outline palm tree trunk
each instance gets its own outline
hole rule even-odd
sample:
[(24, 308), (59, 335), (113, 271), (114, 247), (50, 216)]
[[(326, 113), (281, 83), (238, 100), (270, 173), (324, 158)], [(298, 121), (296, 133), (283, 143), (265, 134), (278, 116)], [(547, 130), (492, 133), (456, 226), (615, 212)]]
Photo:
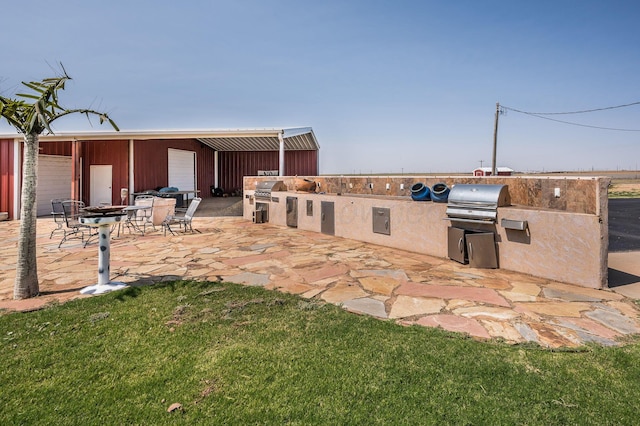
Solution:
[(14, 299), (21, 299), (33, 297), (39, 295), (39, 287), (37, 269), (36, 242), (36, 229), (37, 223), (36, 194), (39, 142), (38, 134), (31, 133), (24, 136), (24, 151), (23, 176), (21, 198), (20, 231), (20, 238), (18, 243), (17, 272), (14, 288)]

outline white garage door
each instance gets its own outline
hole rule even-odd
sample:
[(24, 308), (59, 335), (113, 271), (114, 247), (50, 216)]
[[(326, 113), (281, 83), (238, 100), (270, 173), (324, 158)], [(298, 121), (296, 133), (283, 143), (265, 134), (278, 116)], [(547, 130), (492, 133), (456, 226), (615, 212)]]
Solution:
[(195, 152), (175, 149), (168, 149), (168, 187), (175, 187), (182, 191), (191, 190), (195, 190), (196, 186), (196, 165)]
[(39, 155), (38, 160), (38, 182), (36, 191), (37, 197), (37, 215), (40, 216), (50, 215), (52, 209), (51, 200), (58, 198), (67, 199), (71, 198), (72, 157), (63, 156), (43, 155)]

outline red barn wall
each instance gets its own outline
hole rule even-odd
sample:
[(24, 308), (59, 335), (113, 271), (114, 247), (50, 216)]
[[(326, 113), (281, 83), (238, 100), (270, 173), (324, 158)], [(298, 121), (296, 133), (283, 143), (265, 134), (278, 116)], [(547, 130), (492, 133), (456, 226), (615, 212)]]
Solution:
[(13, 219), (13, 198), (14, 194), (13, 190), (14, 186), (14, 141), (11, 139), (7, 139), (3, 140), (0, 140), (0, 212), (9, 212), (9, 219)]
[[(230, 152), (219, 152), (219, 166), (220, 174), (219, 185), (228, 193), (243, 189), (243, 176), (257, 176), (259, 170), (279, 170), (279, 152), (275, 151), (228, 151)], [(292, 176), (296, 175), (303, 176), (316, 176), (318, 173), (317, 151), (285, 151), (285, 175)]]
[(318, 151), (311, 150), (307, 151), (285, 151), (285, 175), (292, 176), (298, 175), (299, 176), (317, 176), (319, 172), (318, 169)]
[(220, 175), (219, 182), (219, 186), (227, 193), (242, 189), (242, 178), (245, 176), (256, 176), (258, 170), (278, 170), (278, 152), (268, 151), (269, 152), (259, 151), (254, 152), (246, 151), (230, 151), (228, 152), (219, 152), (219, 171)]
[(177, 139), (175, 140), (147, 140), (134, 142), (134, 192), (138, 192), (168, 186), (168, 148), (192, 151), (196, 152), (196, 170), (197, 188), (200, 192), (199, 196), (206, 198), (211, 195), (209, 189), (214, 183), (214, 150), (194, 139)]
[(82, 157), (83, 161), (82, 170), (82, 201), (89, 204), (90, 196), (90, 165), (112, 165), (112, 202), (120, 204), (120, 188), (128, 188), (128, 148), (129, 144), (128, 140), (111, 140), (109, 141), (84, 141), (82, 147)]
[(45, 142), (39, 141), (39, 154), (49, 155), (72, 156), (72, 141)]

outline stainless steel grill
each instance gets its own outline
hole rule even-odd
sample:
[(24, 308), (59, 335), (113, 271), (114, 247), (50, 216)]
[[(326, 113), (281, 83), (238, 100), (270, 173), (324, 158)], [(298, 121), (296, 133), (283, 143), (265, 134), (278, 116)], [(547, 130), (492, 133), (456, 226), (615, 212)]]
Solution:
[(272, 195), (272, 192), (279, 191), (286, 191), (287, 188), (283, 181), (262, 181), (257, 183), (254, 195), (255, 198), (266, 199), (270, 199)]
[(510, 197), (507, 185), (489, 184), (456, 184), (451, 189), (448, 198), (448, 203), (446, 213), (449, 220), (453, 221), (477, 223), (495, 223), (497, 219), (497, 207), (510, 206)]

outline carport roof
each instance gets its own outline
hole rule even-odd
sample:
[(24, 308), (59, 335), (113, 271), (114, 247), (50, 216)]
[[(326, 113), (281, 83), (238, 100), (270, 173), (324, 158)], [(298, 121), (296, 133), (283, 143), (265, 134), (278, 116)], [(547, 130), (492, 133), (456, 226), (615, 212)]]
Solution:
[(311, 128), (294, 128), (278, 130), (271, 134), (258, 134), (254, 135), (246, 134), (215, 135), (208, 137), (197, 137), (199, 141), (218, 151), (279, 151), (279, 141), (278, 134), (282, 132), (285, 151), (298, 150), (318, 150), (319, 146)]
[[(278, 151), (280, 147), (278, 134), (282, 134), (285, 151), (302, 150), (319, 150), (319, 145), (311, 127), (304, 128), (270, 129), (243, 129), (221, 130), (164, 130), (89, 132), (58, 132), (53, 135), (42, 135), (39, 140), (44, 141), (91, 140), (120, 140), (127, 139), (138, 140), (161, 139), (196, 139), (202, 143), (218, 151)], [(22, 135), (14, 134), (12, 135), (0, 135), (0, 139), (11, 139), (18, 138), (22, 139)]]

